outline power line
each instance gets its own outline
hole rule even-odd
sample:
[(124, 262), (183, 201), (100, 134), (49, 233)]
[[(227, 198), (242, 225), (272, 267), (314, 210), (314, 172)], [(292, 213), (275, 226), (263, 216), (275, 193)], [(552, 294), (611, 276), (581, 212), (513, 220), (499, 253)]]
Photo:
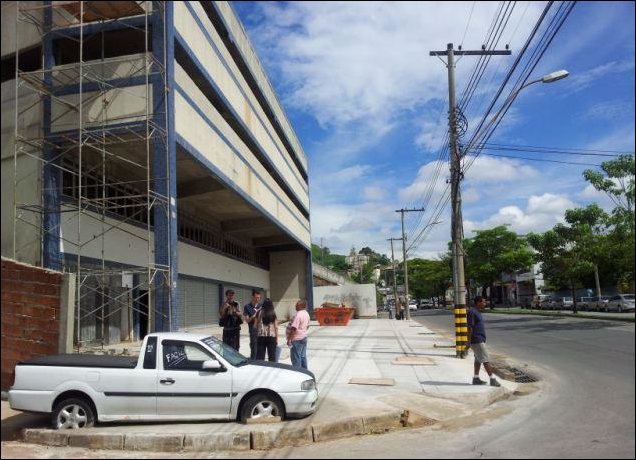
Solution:
[(589, 163), (569, 162), (556, 160), (533, 158), (505, 155), (489, 153), (483, 152), (477, 152), (474, 157), (476, 158), (479, 154), (488, 156), (508, 158), (525, 160), (541, 162), (548, 162), (565, 164), (574, 165), (579, 165), (599, 167), (602, 165)]
[(470, 150), (477, 151), (481, 151), (482, 149), (500, 151), (514, 151), (534, 153), (540, 153), (566, 155), (584, 156), (607, 157), (614, 158), (622, 154), (635, 154), (632, 152), (620, 152), (616, 151), (615, 153), (595, 153), (595, 151), (569, 149), (565, 149), (546, 147), (537, 147), (495, 144), (481, 144)]
[(476, 3), (476, 0), (474, 0), (472, 5), (471, 8), (469, 15), (469, 16), (465, 30), (462, 38), (460, 42), (460, 46), (463, 45), (465, 37), (466, 37), (467, 31), (469, 27), (472, 17), (474, 8)]
[[(493, 124), (487, 133), (481, 132), (481, 128), (489, 112), (484, 117), (477, 132), (472, 137), (470, 145), (480, 136), (484, 136), (481, 144), (486, 143), (494, 133), (514, 101), (514, 97), (519, 90), (527, 80), (536, 67), (565, 21), (571, 12), (576, 2), (568, 2), (567, 6), (562, 6), (567, 2), (564, 2), (560, 7), (541, 37), (538, 45), (535, 49), (530, 60), (526, 65), (521, 75), (517, 80), (499, 112), (495, 115), (499, 117), (493, 125), (494, 120), (491, 120), (487, 126)], [(477, 153), (464, 168), (465, 173), (474, 162), (479, 153)], [(509, 77), (507, 77), (506, 81), (499, 90), (498, 95), (503, 89)], [(492, 101), (491, 107), (493, 106), (498, 96)], [(539, 21), (542, 21), (545, 16), (544, 14)], [(546, 8), (547, 8), (553, 3), (551, 1)], [(524, 53), (529, 43), (527, 42)], [(551, 31), (550, 27), (555, 24)], [(517, 60), (514, 65), (518, 64)]]
[(520, 147), (532, 149), (540, 149), (561, 150), (566, 151), (589, 152), (605, 153), (626, 154), (634, 154), (634, 152), (629, 152), (625, 150), (615, 150), (593, 149), (587, 149), (575, 147), (557, 147), (537, 146), (517, 144), (509, 144), (493, 143), (489, 143), (488, 145), (504, 147)]

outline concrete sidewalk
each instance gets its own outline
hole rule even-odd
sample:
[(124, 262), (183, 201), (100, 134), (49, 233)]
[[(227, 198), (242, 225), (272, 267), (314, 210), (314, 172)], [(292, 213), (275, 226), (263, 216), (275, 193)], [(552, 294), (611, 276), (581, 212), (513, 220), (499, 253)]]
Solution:
[[(418, 426), (449, 422), (469, 415), (510, 394), (517, 389), (518, 384), (501, 380), (502, 388), (471, 385), (473, 370), (472, 352), (467, 359), (456, 359), (454, 348), (443, 348), (439, 345), (454, 345), (450, 339), (436, 334), (414, 321), (399, 321), (384, 319), (352, 320), (347, 327), (321, 327), (312, 321), (308, 342), (308, 366), (316, 375), (319, 397), (316, 411), (311, 417), (279, 423), (247, 425), (234, 422), (159, 424), (101, 424), (96, 428), (73, 431), (57, 431), (43, 429), (49, 422), (48, 417), (11, 412), (6, 401), (2, 402), (2, 440), (8, 440), (24, 427), (23, 438), (26, 442), (96, 448), (165, 451), (249, 450), (300, 445), (342, 437), (383, 432), (407, 426)], [(125, 347), (130, 354), (138, 354), (140, 344), (126, 344), (112, 347), (119, 354)], [(241, 340), (241, 353), (249, 356), (249, 339), (245, 330)], [(282, 349), (281, 362), (290, 364), (289, 351), (281, 338)], [(220, 327), (194, 330), (220, 336)], [(486, 377), (482, 369), (482, 380)]]

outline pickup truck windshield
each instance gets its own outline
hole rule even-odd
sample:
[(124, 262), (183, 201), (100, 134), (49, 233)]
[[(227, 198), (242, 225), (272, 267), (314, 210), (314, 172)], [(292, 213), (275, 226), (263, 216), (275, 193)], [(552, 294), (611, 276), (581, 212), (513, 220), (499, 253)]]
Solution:
[(212, 336), (210, 336), (200, 340), (215, 352), (217, 353), (234, 366), (237, 366), (248, 363), (248, 359), (239, 353), (233, 348), (227, 345), (218, 339)]

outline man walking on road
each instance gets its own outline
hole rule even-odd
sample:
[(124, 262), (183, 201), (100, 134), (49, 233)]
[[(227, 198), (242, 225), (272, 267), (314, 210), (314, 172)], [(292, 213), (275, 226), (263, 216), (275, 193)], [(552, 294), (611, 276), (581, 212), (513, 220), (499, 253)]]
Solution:
[(474, 370), (473, 385), (482, 385), (487, 383), (479, 379), (479, 374), (482, 363), (490, 378), (490, 385), (496, 387), (502, 386), (495, 378), (493, 374), (495, 368), (490, 362), (485, 343), (486, 341), (485, 325), (481, 312), (486, 308), (486, 300), (481, 296), (476, 296), (474, 300), (474, 305), (469, 309), (467, 317), (468, 335), (468, 341), (473, 351), (475, 357), (474, 366)]

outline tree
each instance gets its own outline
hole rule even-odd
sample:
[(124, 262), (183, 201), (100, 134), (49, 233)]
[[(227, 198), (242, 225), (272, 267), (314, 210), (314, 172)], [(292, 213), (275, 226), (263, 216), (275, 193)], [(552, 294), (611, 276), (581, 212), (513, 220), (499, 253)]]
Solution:
[(619, 287), (633, 292), (635, 275), (635, 255), (634, 210), (635, 188), (635, 161), (633, 156), (627, 155), (621, 155), (617, 159), (604, 162), (600, 165), (602, 171), (584, 170), (584, 178), (591, 183), (596, 190), (606, 193), (615, 204), (610, 221), (612, 228), (609, 236), (612, 241), (611, 248), (612, 255), (619, 263), (621, 273), (618, 280)]
[(450, 255), (446, 255), (441, 258), (436, 260), (421, 259), (419, 258), (409, 260), (409, 289), (415, 298), (430, 298), (437, 297), (440, 304), (445, 298), (445, 294), (452, 276), (449, 262)]
[[(533, 261), (533, 255), (524, 238), (519, 237), (515, 232), (508, 230), (506, 225), (502, 225), (492, 229), (475, 231), (476, 237), (464, 240), (464, 244), (467, 278), (473, 279), (478, 283), (485, 286), (489, 286), (492, 294), (494, 282), (498, 280), (503, 273), (512, 273), (523, 268), (529, 267)], [(492, 295), (491, 296), (491, 307), (492, 305)]]
[[(565, 219), (570, 227), (558, 226), (555, 230), (562, 233), (565, 239), (570, 242), (571, 251), (577, 250), (580, 254), (581, 259), (591, 263), (594, 271), (597, 296), (600, 296), (599, 264), (607, 261), (607, 257), (610, 252), (610, 247), (607, 235), (607, 229), (609, 225), (609, 216), (597, 204), (593, 203), (585, 208), (578, 208), (565, 211)], [(576, 296), (573, 291), (573, 300), (576, 305)], [(585, 273), (580, 273), (584, 277)]]
[(571, 288), (574, 301), (576, 297), (575, 291), (583, 277), (594, 271), (594, 264), (588, 260), (582, 246), (576, 244), (576, 231), (562, 224), (557, 224), (553, 229), (541, 234), (528, 234), (528, 240), (537, 252), (536, 256), (542, 263), (542, 271), (544, 275), (555, 287), (565, 287)]
[(344, 255), (334, 254), (331, 253), (328, 247), (321, 248), (318, 245), (312, 244), (312, 261), (322, 265), (334, 271), (345, 275), (352, 267), (346, 263), (346, 258)]

